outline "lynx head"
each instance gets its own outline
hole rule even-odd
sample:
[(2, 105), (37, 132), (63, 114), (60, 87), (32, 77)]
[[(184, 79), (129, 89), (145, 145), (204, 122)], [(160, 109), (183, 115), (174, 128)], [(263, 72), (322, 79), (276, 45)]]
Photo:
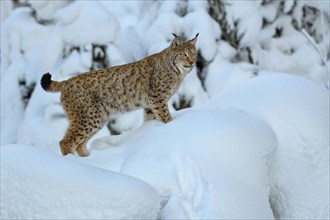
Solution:
[(179, 73), (184, 75), (190, 71), (196, 61), (197, 55), (196, 49), (195, 46), (197, 40), (198, 34), (192, 39), (191, 40), (183, 41), (178, 37), (174, 34), (173, 34), (175, 38), (174, 39), (171, 44), (169, 48), (170, 48), (169, 56), (171, 64), (175, 71), (179, 74)]

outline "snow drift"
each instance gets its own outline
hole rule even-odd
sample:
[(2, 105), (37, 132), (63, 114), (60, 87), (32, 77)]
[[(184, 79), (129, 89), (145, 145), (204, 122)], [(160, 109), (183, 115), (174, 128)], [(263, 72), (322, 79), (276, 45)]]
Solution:
[(147, 184), (135, 178), (75, 162), (39, 148), (26, 145), (7, 145), (1, 147), (1, 218), (6, 219), (82, 219), (130, 219), (134, 218), (145, 219), (152, 219), (156, 218), (159, 208), (159, 196), (155, 190)]
[(283, 74), (281, 75), (266, 75), (251, 80), (230, 92), (217, 97), (210, 101), (207, 108), (221, 108), (224, 106), (230, 106), (263, 119), (273, 130), (276, 135), (277, 143), (277, 148), (272, 157), (269, 173), (270, 181), (270, 201), (276, 218), (313, 219), (322, 219), (329, 218), (329, 91), (317, 84), (303, 78)]
[[(129, 138), (121, 143), (120, 147), (91, 151), (91, 156), (83, 160), (74, 156), (74, 159), (82, 162), (96, 165), (106, 169), (116, 170), (143, 180), (152, 185), (160, 194), (164, 205), (163, 218), (168, 219), (178, 218), (187, 219), (195, 218), (199, 219), (206, 218), (226, 219), (231, 218), (256, 218), (269, 219), (273, 217), (268, 201), (267, 164), (271, 153), (276, 145), (276, 138), (270, 127), (262, 121), (252, 116), (231, 108), (227, 108), (219, 110), (190, 110), (176, 116), (173, 122), (163, 125), (153, 122), (146, 123), (142, 128), (130, 134)], [(111, 135), (107, 143), (113, 143)]]

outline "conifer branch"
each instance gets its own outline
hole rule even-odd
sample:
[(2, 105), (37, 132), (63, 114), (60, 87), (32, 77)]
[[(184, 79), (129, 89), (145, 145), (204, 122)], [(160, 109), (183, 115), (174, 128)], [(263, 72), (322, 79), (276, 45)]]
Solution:
[(327, 82), (326, 86), (329, 90), (330, 81), (328, 80), (330, 80), (329, 75), (330, 75), (329, 62), (326, 61), (326, 58), (324, 54), (323, 56), (323, 54), (315, 41), (307, 31), (303, 28), (301, 31), (306, 38), (310, 41), (316, 50), (319, 54), (321, 58), (322, 62), (323, 62), (326, 69), (327, 75)]

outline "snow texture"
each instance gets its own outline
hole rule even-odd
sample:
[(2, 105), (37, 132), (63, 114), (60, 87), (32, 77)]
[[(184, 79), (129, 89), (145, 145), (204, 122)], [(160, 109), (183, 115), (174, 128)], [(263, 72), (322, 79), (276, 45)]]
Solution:
[(272, 158), (269, 172), (270, 182), (270, 202), (273, 207), (275, 218), (282, 218), (309, 219), (321, 219), (329, 217), (329, 113), (329, 91), (314, 83), (301, 78), (285, 75), (266, 75), (268, 76), (259, 77), (218, 98), (211, 100), (208, 106), (212, 108), (220, 108), (223, 106), (230, 106), (250, 114), (257, 115), (265, 121), (273, 130), (276, 136), (277, 148)]
[(134, 218), (143, 219), (152, 219), (156, 218), (160, 205), (160, 199), (158, 194), (152, 187), (138, 179), (121, 174), (71, 161), (58, 155), (53, 154), (45, 150), (27, 145), (7, 145), (1, 147), (1, 219), (78, 219), (82, 218), (91, 219), (130, 219)]

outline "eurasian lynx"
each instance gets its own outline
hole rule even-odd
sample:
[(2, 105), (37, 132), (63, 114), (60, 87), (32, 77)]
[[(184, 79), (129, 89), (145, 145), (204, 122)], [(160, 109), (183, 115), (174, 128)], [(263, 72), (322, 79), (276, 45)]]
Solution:
[(144, 108), (145, 116), (145, 121), (154, 118), (166, 123), (172, 120), (167, 104), (168, 100), (177, 90), (188, 72), (190, 71), (196, 60), (196, 52), (195, 45), (198, 34), (192, 39), (184, 42), (174, 34), (175, 37), (169, 47), (158, 53), (149, 56), (139, 61), (132, 63), (84, 73), (60, 82), (52, 81), (49, 73), (44, 74), (41, 80), (41, 86), (45, 91), (54, 92), (61, 92), (61, 102), (69, 122), (69, 127), (64, 137), (60, 142), (61, 151), (63, 155), (76, 152), (79, 156), (89, 156), (86, 146), (87, 141), (106, 123), (110, 114), (117, 112), (124, 112), (140, 108)]

